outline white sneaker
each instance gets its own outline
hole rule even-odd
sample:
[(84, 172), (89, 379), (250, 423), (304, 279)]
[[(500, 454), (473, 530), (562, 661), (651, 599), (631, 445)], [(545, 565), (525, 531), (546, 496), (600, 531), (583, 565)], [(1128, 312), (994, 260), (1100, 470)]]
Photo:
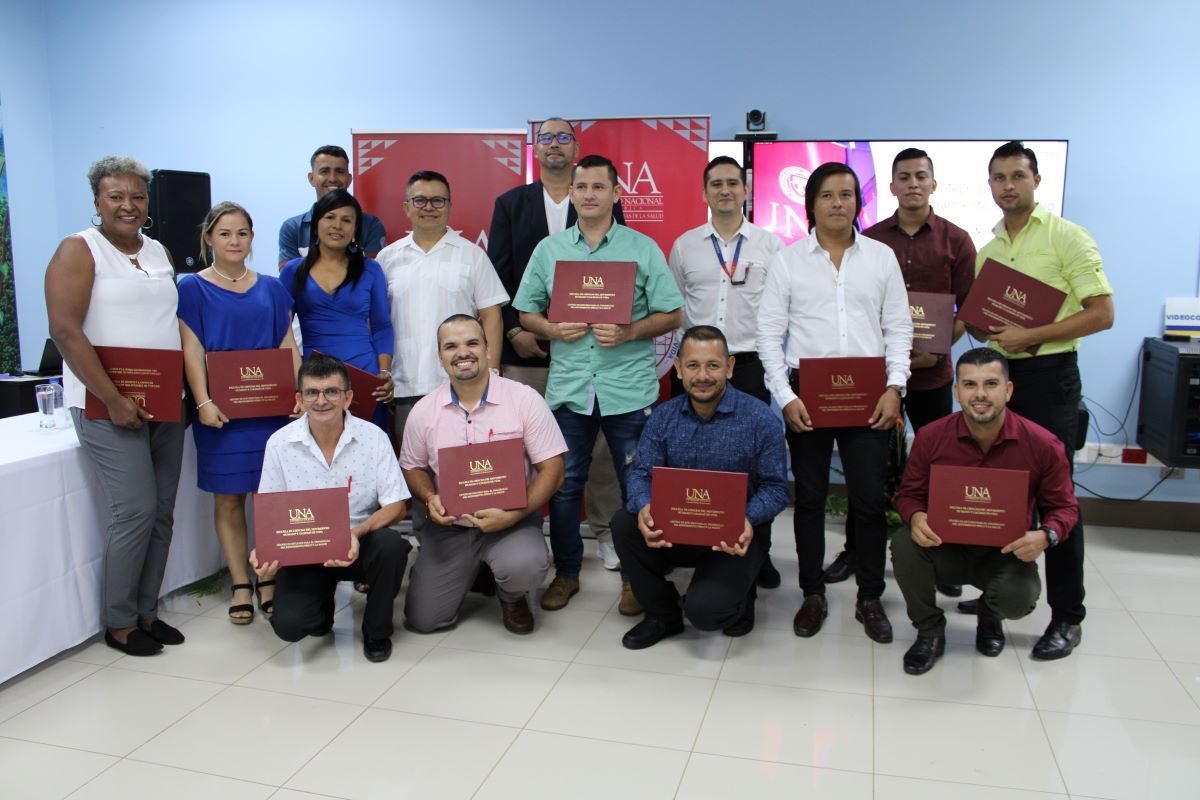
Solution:
[(597, 544), (598, 553), (602, 560), (604, 566), (607, 570), (614, 571), (619, 570), (621, 565), (614, 546), (611, 541), (598, 541)]

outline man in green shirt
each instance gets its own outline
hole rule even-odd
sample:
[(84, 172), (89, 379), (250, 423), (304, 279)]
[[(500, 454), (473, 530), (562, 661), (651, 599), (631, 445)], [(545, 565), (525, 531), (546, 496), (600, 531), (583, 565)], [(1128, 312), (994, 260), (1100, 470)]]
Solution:
[[(1113, 291), (1105, 275), (1098, 247), (1090, 234), (1080, 226), (1052, 214), (1035, 202), (1034, 193), (1040, 181), (1035, 153), (1015, 140), (999, 147), (988, 164), (992, 197), (1005, 215), (993, 230), (996, 237), (978, 252), (976, 271), (990, 258), (1067, 293), (1066, 298), (1053, 323), (1039, 327), (991, 326), (988, 332), (971, 331), (978, 338), (984, 338), (1008, 358), (1014, 390), (1008, 407), (1052, 432), (1062, 441), (1071, 465), (1078, 431), (1081, 384), (1076, 356), (1081, 338), (1112, 327), (1114, 318)], [(1059, 546), (1058, 541), (1066, 531), (1052, 534), (1046, 556), (1047, 598), (1052, 611), (1051, 623), (1033, 648), (1032, 657), (1047, 660), (1068, 656), (1081, 639), (1081, 624), (1085, 615), (1083, 575), (1084, 555), (1082, 518)], [(969, 612), (971, 602), (959, 605)], [(1036, 344), (1036, 354), (1028, 352)]]
[[(565, 482), (550, 500), (550, 532), (556, 575), (541, 600), (545, 610), (561, 609), (578, 590), (583, 550), (579, 521), (581, 496), (590, 465), (593, 442), (601, 429), (608, 442), (625, 504), (625, 466), (632, 462), (640, 434), (658, 394), (653, 338), (681, 326), (683, 300), (660, 249), (652, 239), (613, 221), (613, 207), (620, 195), (615, 167), (606, 157), (586, 156), (574, 166), (570, 195), (578, 216), (577, 224), (540, 242), (533, 253), (512, 305), (520, 312), (520, 326), (551, 343), (551, 363), (546, 399), (568, 444)], [(551, 322), (546, 318), (557, 261), (631, 261), (637, 263), (631, 325)], [(623, 576), (621, 613), (641, 613)]]

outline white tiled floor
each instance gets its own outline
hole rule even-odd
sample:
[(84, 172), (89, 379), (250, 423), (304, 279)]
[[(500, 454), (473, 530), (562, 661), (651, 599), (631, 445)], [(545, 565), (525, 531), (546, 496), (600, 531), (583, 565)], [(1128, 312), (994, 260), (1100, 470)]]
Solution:
[[(1044, 603), (1028, 618), (1006, 624), (1010, 644), (999, 658), (987, 660), (973, 651), (974, 620), (950, 612), (947, 654), (929, 675), (905, 676), (899, 662), (913, 635), (894, 584), (884, 598), (897, 632), (893, 645), (872, 644), (853, 620), (853, 583), (830, 586), (831, 619), (817, 638), (803, 641), (791, 634), (791, 619), (800, 601), (788, 512), (777, 523), (775, 560), (784, 574), (784, 588), (760, 592), (757, 628), (742, 640), (692, 631), (639, 653), (622, 649), (619, 638), (633, 622), (615, 612), (618, 577), (601, 569), (589, 540), (582, 592), (565, 611), (537, 614), (536, 634), (516, 638), (503, 630), (495, 600), (469, 597), (458, 629), (426, 637), (398, 629), (390, 661), (372, 665), (361, 655), (361, 598), (342, 585), (333, 636), (289, 645), (277, 639), (264, 620), (239, 628), (224, 621), (225, 598), (171, 597), (163, 614), (187, 634), (187, 644), (150, 659), (131, 659), (92, 641), (0, 687), (0, 798), (212, 798), (289, 800), (332, 798), (657, 798), (1021, 800), (1069, 798), (1200, 798), (1200, 534), (1088, 527), (1088, 614), (1081, 648), (1064, 662), (1035, 663), (1027, 653), (1050, 617)], [(840, 549), (841, 527), (832, 523), (827, 558)]]

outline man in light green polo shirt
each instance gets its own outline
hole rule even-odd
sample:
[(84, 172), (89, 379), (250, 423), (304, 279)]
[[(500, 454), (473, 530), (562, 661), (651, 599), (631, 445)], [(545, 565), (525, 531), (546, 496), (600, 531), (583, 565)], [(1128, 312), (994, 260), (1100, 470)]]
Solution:
[[(583, 157), (574, 167), (570, 192), (579, 219), (576, 225), (541, 241), (534, 251), (512, 304), (520, 313), (520, 326), (551, 343), (551, 364), (546, 397), (568, 445), (565, 481), (550, 500), (550, 536), (557, 574), (541, 599), (545, 610), (561, 609), (578, 590), (583, 551), (579, 520), (581, 497), (598, 431), (604, 430), (625, 504), (625, 467), (633, 460), (641, 430), (658, 395), (653, 338), (681, 326), (683, 300), (660, 249), (652, 239), (613, 221), (613, 206), (621, 194), (614, 165), (608, 159), (596, 155)], [(631, 261), (637, 263), (631, 325), (549, 322), (546, 316), (553, 285), (555, 264), (560, 261)], [(641, 613), (623, 574), (621, 613)]]
[[(1066, 298), (1053, 323), (1039, 327), (993, 326), (987, 333), (972, 331), (986, 337), (993, 347), (1008, 356), (1014, 391), (1008, 407), (1059, 436), (1071, 465), (1079, 428), (1078, 408), (1082, 392), (1076, 354), (1081, 338), (1111, 328), (1114, 320), (1113, 290), (1105, 275), (1098, 247), (1086, 229), (1048, 212), (1033, 199), (1040, 180), (1035, 153), (1020, 142), (1009, 142), (997, 149), (989, 163), (989, 181), (993, 198), (1005, 216), (993, 230), (996, 237), (978, 252), (977, 271), (990, 258), (1065, 292)], [(1064, 532), (1045, 526), (1048, 548), (1046, 552), (1047, 598), (1052, 611), (1051, 623), (1032, 650), (1035, 658), (1049, 660), (1068, 656), (1081, 639), (1081, 624), (1085, 615), (1083, 575), (1084, 557), (1082, 517), (1059, 547)], [(1038, 344), (1035, 354), (1028, 350)]]

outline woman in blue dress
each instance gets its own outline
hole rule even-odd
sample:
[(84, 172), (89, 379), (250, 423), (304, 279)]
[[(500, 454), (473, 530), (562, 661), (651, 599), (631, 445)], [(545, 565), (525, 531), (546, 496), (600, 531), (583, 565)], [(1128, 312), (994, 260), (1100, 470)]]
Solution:
[(214, 351), (291, 348), (296, 369), (301, 361), (291, 328), (292, 297), (276, 277), (257, 274), (246, 265), (253, 238), (252, 220), (243, 207), (231, 202), (221, 202), (209, 211), (201, 227), (201, 260), (209, 266), (198, 273), (180, 278), (178, 310), (186, 376), (197, 404), (198, 423), (192, 426), (197, 453), (198, 488), (214, 494), (214, 526), (234, 584), (229, 616), (234, 624), (248, 624), (253, 618), (252, 592), (258, 593), (259, 607), (265, 615), (270, 616), (274, 582), (260, 582), (256, 590), (250, 582), (245, 502), (247, 494), (257, 490), (267, 438), (290, 420), (285, 416), (230, 420), (213, 401), (208, 391), (206, 353)]
[(391, 371), (394, 343), (386, 280), (378, 262), (365, 258), (361, 247), (362, 211), (354, 197), (345, 190), (336, 189), (325, 193), (314, 205), (309, 250), (305, 257), (287, 262), (280, 271), (280, 280), (293, 297), (301, 334), (301, 341), (306, 359), (315, 350), (340, 359), (357, 368), (376, 375), (381, 381), (373, 396), (379, 401), (373, 421), (391, 436), (386, 417), (393, 390)]

